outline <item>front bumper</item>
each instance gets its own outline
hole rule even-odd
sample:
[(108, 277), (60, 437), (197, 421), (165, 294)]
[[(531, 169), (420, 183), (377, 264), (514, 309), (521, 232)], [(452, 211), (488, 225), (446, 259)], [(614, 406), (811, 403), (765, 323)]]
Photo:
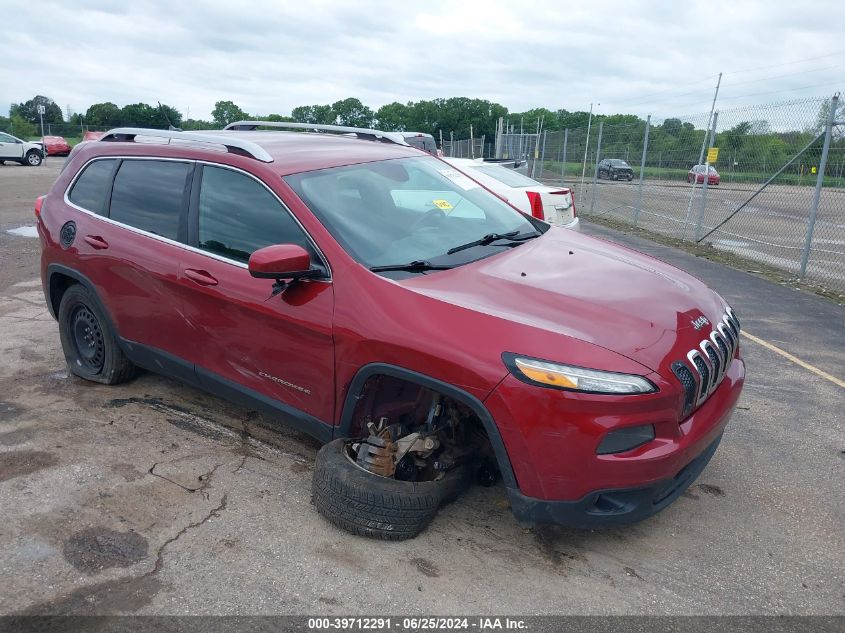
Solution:
[[(515, 481), (507, 487), (515, 517), (526, 523), (550, 522), (573, 526), (619, 525), (639, 520), (657, 512), (674, 501), (699, 474), (711, 457), (739, 399), (744, 381), (745, 369), (742, 359), (736, 356), (718, 387), (703, 404), (685, 419), (678, 420), (679, 395), (674, 384), (655, 374), (649, 376), (659, 387), (659, 392), (635, 396), (597, 396), (530, 386), (511, 376), (506, 377), (484, 402), (499, 430)], [(598, 455), (597, 448), (607, 432), (613, 429), (652, 423), (656, 439), (624, 452)]]
[(509, 500), (514, 514), (519, 522), (525, 524), (555, 524), (578, 528), (601, 528), (625, 525), (642, 520), (657, 513), (675, 501), (699, 476), (711, 459), (722, 439), (720, 434), (706, 449), (672, 477), (643, 487), (602, 490), (590, 493), (578, 501), (552, 501), (527, 497), (515, 489), (508, 489)]

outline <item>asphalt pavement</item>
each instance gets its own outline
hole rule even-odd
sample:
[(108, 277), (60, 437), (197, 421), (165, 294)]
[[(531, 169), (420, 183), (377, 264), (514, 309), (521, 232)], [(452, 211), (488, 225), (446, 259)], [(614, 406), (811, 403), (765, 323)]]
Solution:
[(584, 231), (649, 252), (700, 277), (728, 299), (755, 340), (742, 338), (742, 352), (749, 368), (746, 389), (715, 458), (687, 493), (661, 514), (631, 527), (595, 532), (554, 528), (524, 530), (513, 520), (502, 488), (474, 488), (442, 511), (429, 529), (411, 542), (383, 543), (349, 535), (324, 522), (310, 502), (310, 480), (316, 443), (210, 395), (149, 373), (116, 388), (94, 385), (67, 375), (55, 323), (46, 312), (38, 278), (37, 241), (5, 232), (31, 223), (32, 198), (56, 176), (44, 171), (0, 166), (0, 509), (0, 613), (253, 614), (516, 613), (527, 614), (845, 614), (845, 389), (835, 381), (845, 379), (845, 309), (830, 302), (694, 256), (584, 222)]

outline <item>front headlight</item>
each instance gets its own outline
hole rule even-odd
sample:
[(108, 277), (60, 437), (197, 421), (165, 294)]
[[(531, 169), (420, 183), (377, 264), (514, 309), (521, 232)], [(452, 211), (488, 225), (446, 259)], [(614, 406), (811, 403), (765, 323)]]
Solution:
[(513, 354), (504, 354), (503, 359), (511, 372), (522, 381), (537, 385), (590, 393), (617, 394), (639, 394), (656, 392), (657, 388), (652, 382), (642, 376), (629, 374), (616, 373), (559, 364)]

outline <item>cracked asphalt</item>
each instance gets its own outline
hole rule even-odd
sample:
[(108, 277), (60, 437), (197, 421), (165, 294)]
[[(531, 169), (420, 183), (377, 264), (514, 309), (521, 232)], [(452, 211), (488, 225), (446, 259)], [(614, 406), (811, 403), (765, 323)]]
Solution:
[[(311, 468), (318, 446), (311, 440), (213, 396), (148, 373), (118, 387), (95, 385), (67, 375), (55, 324), (46, 311), (37, 274), (37, 240), (6, 235), (5, 230), (32, 223), (32, 198), (48, 188), (60, 165), (55, 161), (42, 170), (0, 166), (0, 571), (0, 614), (397, 614), (517, 613), (529, 614), (845, 614), (845, 504), (842, 485), (845, 466), (845, 390), (752, 342), (742, 341), (749, 372), (747, 388), (715, 458), (687, 494), (661, 514), (635, 526), (600, 532), (520, 528), (512, 518), (502, 488), (474, 488), (440, 513), (432, 526), (414, 541), (387, 544), (348, 535), (319, 518), (310, 501)], [(723, 293), (739, 313), (746, 330), (842, 379), (845, 355), (845, 311), (841, 306), (677, 251), (587, 224), (585, 229), (650, 252), (696, 274)]]

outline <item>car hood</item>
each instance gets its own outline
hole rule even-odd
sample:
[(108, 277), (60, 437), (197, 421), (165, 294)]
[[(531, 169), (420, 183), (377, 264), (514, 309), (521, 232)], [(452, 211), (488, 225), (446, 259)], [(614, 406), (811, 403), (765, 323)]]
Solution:
[[(602, 240), (553, 226), (546, 234), (505, 252), (454, 269), (402, 280), (401, 284), (410, 290), (458, 306), (532, 328), (576, 338), (625, 356), (652, 370), (658, 370), (680, 338), (695, 337), (692, 322), (703, 315), (714, 324), (721, 319), (725, 308), (724, 301), (700, 281), (678, 269), (643, 254)], [(691, 330), (691, 334), (681, 337), (677, 333)]]

